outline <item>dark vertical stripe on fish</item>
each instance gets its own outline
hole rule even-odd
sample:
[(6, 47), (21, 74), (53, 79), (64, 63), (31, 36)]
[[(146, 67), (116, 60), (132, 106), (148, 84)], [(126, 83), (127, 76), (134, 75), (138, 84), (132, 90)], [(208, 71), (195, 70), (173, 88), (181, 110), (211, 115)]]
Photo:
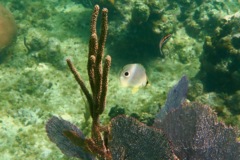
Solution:
[(165, 43), (170, 39), (171, 35), (172, 34), (167, 34), (169, 35), (164, 36), (161, 40), (159, 44), (159, 46), (160, 56), (166, 57), (164, 56), (166, 55), (162, 52), (162, 48)]

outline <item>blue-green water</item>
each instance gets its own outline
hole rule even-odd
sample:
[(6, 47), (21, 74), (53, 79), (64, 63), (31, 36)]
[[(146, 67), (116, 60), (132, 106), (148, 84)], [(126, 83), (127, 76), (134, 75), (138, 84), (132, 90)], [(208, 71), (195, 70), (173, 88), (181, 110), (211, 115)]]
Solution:
[[(198, 101), (213, 107), (224, 121), (228, 124), (239, 126), (240, 112), (240, 24), (240, 13), (238, 9), (240, 5), (239, 1), (177, 1), (173, 0), (155, 1), (132, 0), (126, 1), (122, 0), (106, 1), (100, 3), (100, 8), (109, 7), (109, 23), (108, 36), (105, 53), (112, 56), (112, 65), (109, 77), (109, 85), (106, 109), (101, 119), (103, 123), (108, 123), (110, 119), (108, 115), (111, 108), (117, 106), (125, 110), (126, 114), (137, 114), (143, 122), (153, 117), (164, 103), (169, 89), (185, 74), (190, 81), (188, 96), (189, 101)], [(5, 160), (16, 159), (30, 160), (35, 159), (52, 159), (56, 160), (67, 159), (55, 145), (49, 141), (45, 131), (45, 123), (52, 115), (56, 115), (72, 122), (78, 126), (87, 134), (89, 130), (90, 122), (86, 121), (86, 102), (66, 64), (65, 59), (71, 58), (87, 84), (87, 62), (90, 20), (93, 4), (98, 1), (89, 1), (65, 0), (38, 1), (30, 0), (1, 0), (1, 4), (12, 12), (18, 29), (16, 38), (12, 44), (0, 52), (0, 145), (1, 159)], [(123, 88), (119, 82), (119, 74), (124, 66), (131, 63), (140, 63), (145, 67), (150, 85), (138, 89), (136, 93), (132, 93), (133, 88)], [(171, 38), (161, 47), (165, 56), (160, 55), (159, 43), (162, 38), (168, 34), (172, 34)]]

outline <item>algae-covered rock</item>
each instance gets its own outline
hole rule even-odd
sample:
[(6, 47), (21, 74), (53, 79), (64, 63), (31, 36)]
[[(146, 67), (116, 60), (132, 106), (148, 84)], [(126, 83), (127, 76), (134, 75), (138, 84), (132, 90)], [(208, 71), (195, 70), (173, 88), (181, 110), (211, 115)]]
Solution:
[(136, 2), (134, 5), (132, 12), (132, 23), (136, 23), (139, 24), (143, 23), (147, 21), (150, 15), (150, 9), (147, 5), (142, 2)]
[(47, 31), (45, 31), (41, 29), (32, 28), (30, 29), (29, 29), (25, 37), (25, 44), (28, 49), (29, 52), (37, 51), (41, 50), (47, 45), (48, 41), (48, 36), (46, 32)]
[(229, 105), (230, 110), (236, 115), (239, 115), (240, 113), (240, 91), (239, 89), (236, 93), (229, 97), (228, 103)]
[(221, 25), (221, 29), (218, 34), (206, 37), (205, 39), (204, 50), (201, 59), (201, 67), (200, 71), (199, 76), (204, 83), (208, 91), (214, 91), (232, 93), (240, 89), (240, 81), (239, 77), (240, 73), (239, 68), (240, 58), (239, 60), (240, 50), (236, 44), (239, 40), (239, 24), (240, 17), (232, 17), (232, 19)]
[(61, 50), (60, 40), (58, 38), (50, 36), (45, 30), (33, 28), (29, 30), (24, 38), (24, 42), (26, 49), (27, 47), (28, 54), (32, 57), (38, 62), (42, 63), (42, 62), (51, 64), (57, 68), (61, 69), (62, 68), (66, 65), (63, 64), (64, 58), (64, 56)]

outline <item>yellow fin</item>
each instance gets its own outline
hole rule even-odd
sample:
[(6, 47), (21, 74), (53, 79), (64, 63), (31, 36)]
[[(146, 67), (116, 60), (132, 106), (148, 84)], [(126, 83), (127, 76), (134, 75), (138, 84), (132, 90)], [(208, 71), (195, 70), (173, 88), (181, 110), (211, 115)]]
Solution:
[(113, 5), (114, 5), (114, 0), (107, 0)]
[(151, 86), (151, 83), (147, 83), (146, 86), (147, 87)]
[(135, 94), (137, 91), (138, 93), (139, 87), (135, 87), (133, 88), (132, 89), (132, 94)]

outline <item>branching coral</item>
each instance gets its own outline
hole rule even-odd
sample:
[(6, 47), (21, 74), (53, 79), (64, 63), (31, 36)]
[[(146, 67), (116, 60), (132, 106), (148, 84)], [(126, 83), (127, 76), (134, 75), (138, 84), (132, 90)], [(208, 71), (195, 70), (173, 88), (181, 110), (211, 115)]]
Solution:
[[(92, 124), (92, 134), (91, 138), (84, 142), (80, 142), (80, 146), (84, 147), (91, 153), (98, 152), (98, 157), (105, 157), (110, 158), (110, 155), (104, 141), (103, 137), (101, 133), (102, 131), (107, 132), (106, 128), (101, 126), (99, 122), (99, 117), (103, 112), (105, 107), (107, 90), (107, 78), (111, 63), (111, 57), (106, 55), (105, 63), (102, 67), (102, 61), (104, 50), (105, 43), (107, 35), (107, 16), (108, 10), (103, 8), (102, 13), (102, 26), (101, 35), (99, 41), (98, 40), (96, 32), (96, 24), (99, 11), (99, 7), (100, 6), (96, 5), (92, 16), (91, 27), (91, 35), (89, 44), (88, 67), (89, 82), (90, 82), (92, 94), (88, 91), (80, 75), (77, 71), (70, 59), (67, 59), (67, 62), (70, 69), (86, 97), (88, 102), (91, 116), (93, 121)], [(67, 137), (74, 141), (77, 137), (72, 132), (68, 132)]]
[[(93, 12), (92, 16), (91, 27), (91, 35), (89, 44), (88, 65), (87, 67), (88, 69), (89, 80), (91, 88), (92, 93), (88, 90), (83, 80), (78, 72), (76, 68), (70, 59), (67, 59), (67, 63), (70, 69), (76, 80), (86, 97), (89, 105), (90, 114), (92, 118), (92, 123), (91, 138), (86, 139), (81, 136), (74, 130), (62, 130), (64, 136), (68, 138), (72, 143), (82, 148), (86, 151), (93, 154), (100, 158), (107, 159), (111, 159), (111, 156), (104, 140), (103, 133), (108, 134), (107, 127), (100, 126), (99, 119), (100, 116), (103, 112), (105, 107), (106, 101), (108, 73), (109, 73), (111, 62), (111, 57), (106, 55), (104, 66), (102, 66), (102, 61), (104, 54), (104, 48), (106, 40), (107, 34), (107, 22), (108, 24), (107, 17), (108, 11), (105, 7), (102, 11), (102, 28), (100, 37), (99, 42), (97, 37), (96, 28), (97, 19), (99, 12), (99, 7), (100, 6), (96, 5)], [(48, 136), (52, 139), (51, 127), (57, 122), (50, 120), (47, 126)]]

